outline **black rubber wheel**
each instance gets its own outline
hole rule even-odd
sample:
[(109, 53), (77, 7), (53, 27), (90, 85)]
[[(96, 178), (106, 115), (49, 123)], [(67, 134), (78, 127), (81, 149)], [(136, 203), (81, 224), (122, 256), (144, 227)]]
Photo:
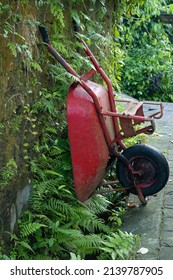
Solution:
[[(166, 159), (164, 155), (160, 151), (153, 147), (148, 145), (138, 144), (125, 149), (122, 154), (128, 159), (132, 167), (133, 171), (137, 173), (133, 176), (135, 176), (135, 180), (138, 185), (141, 189), (144, 197), (155, 194), (161, 190), (166, 184), (168, 180), (169, 176), (169, 167)], [(133, 187), (127, 191), (134, 194), (137, 194), (134, 185), (128, 169), (126, 164), (118, 158), (116, 166), (116, 171), (118, 179), (123, 187)]]

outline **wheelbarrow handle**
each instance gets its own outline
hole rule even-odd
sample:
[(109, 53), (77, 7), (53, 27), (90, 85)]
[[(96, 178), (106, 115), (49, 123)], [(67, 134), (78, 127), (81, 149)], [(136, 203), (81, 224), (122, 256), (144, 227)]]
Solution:
[(47, 47), (49, 51), (62, 66), (71, 74), (78, 79), (80, 79), (80, 77), (74, 70), (61, 56), (52, 46), (48, 35), (47, 29), (43, 26), (40, 25), (39, 28), (43, 41), (47, 46)]
[(47, 30), (44, 26), (39, 26), (39, 29), (44, 43), (45, 43), (49, 44), (50, 42), (50, 41)]
[(73, 19), (73, 25), (74, 31), (75, 33), (79, 33), (80, 32), (80, 28), (77, 22)]

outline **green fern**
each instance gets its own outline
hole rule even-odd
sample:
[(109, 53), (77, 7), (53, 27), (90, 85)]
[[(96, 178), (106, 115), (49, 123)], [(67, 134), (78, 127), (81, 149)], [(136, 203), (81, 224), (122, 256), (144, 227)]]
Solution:
[(58, 216), (59, 214), (59, 213), (64, 216), (64, 220), (68, 220), (68, 217), (75, 216), (73, 217), (78, 219), (79, 217), (70, 204), (63, 201), (59, 199), (54, 198), (50, 198), (47, 202), (45, 206), (46, 209), (52, 212)]
[(21, 225), (20, 232), (22, 237), (26, 237), (33, 234), (34, 233), (39, 229), (42, 227), (46, 227), (46, 225), (35, 222), (31, 223), (29, 223), (27, 224)]
[(84, 231), (87, 230), (87, 231), (92, 233), (96, 232), (100, 232), (109, 233), (110, 231), (110, 227), (106, 225), (105, 226), (104, 220), (100, 219), (97, 217), (93, 215), (90, 220), (89, 218), (88, 220), (88, 216), (85, 217), (85, 219), (79, 221), (80, 228), (81, 227)]
[(89, 235), (84, 235), (82, 238), (74, 240), (74, 244), (76, 245), (76, 249), (77, 253), (78, 254), (84, 258), (88, 255), (93, 255), (98, 254), (101, 250), (103, 240), (102, 239), (98, 234), (91, 234)]
[(18, 245), (20, 245), (26, 249), (32, 251), (30, 252), (35, 253), (32, 249), (30, 245), (26, 242), (22, 241), (18, 241)]
[(105, 236), (105, 240), (103, 241), (103, 245), (102, 249), (103, 253), (101, 255), (100, 253), (100, 258), (105, 258), (125, 260), (125, 259), (129, 259), (133, 257), (133, 253), (140, 243), (139, 241), (139, 237), (131, 234), (126, 233), (128, 232), (123, 232), (119, 230), (115, 233), (112, 232), (109, 236)]
[(96, 214), (100, 214), (106, 212), (104, 211), (108, 211), (108, 207), (112, 204), (111, 203), (106, 197), (107, 196), (99, 195), (93, 195), (90, 199), (85, 202), (85, 204), (88, 209)]

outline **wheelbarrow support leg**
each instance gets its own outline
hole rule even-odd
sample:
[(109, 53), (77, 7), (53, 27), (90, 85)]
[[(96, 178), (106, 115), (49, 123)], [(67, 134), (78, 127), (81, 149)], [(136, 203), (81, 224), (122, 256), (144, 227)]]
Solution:
[(111, 147), (111, 154), (117, 158), (124, 162), (124, 165), (125, 163), (129, 171), (130, 177), (131, 175), (131, 179), (134, 184), (134, 186), (136, 190), (137, 195), (140, 201), (143, 205), (146, 205), (147, 203), (147, 201), (143, 195), (142, 191), (141, 190), (136, 181), (136, 179), (131, 165), (130, 164), (128, 159), (120, 153), (118, 152), (116, 143), (113, 143)]
[(137, 195), (140, 201), (143, 205), (146, 205), (147, 203), (147, 201), (145, 197), (144, 197), (142, 192), (141, 189), (136, 182), (134, 175), (132, 173), (132, 177), (134, 184), (135, 190), (136, 188)]

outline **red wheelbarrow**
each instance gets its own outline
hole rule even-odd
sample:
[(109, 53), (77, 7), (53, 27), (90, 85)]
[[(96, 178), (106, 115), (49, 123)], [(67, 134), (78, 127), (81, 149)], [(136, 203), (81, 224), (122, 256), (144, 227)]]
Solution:
[[(153, 147), (148, 145), (138, 144), (127, 148), (123, 142), (123, 139), (135, 136), (141, 133), (151, 134), (155, 131), (154, 119), (158, 119), (162, 117), (163, 113), (163, 105), (159, 102), (141, 102), (128, 99), (119, 100), (115, 100), (112, 84), (87, 45), (82, 39), (78, 39), (84, 47), (86, 53), (93, 65), (93, 68), (83, 76), (79, 76), (61, 56), (56, 51), (51, 44), (45, 27), (39, 27), (43, 40), (49, 51), (64, 68), (75, 77), (77, 81), (73, 82), (69, 88), (67, 100), (67, 110), (68, 130), (70, 145), (75, 188), (78, 199), (83, 202), (85, 201), (95, 192), (96, 188), (107, 185), (116, 185), (120, 181), (122, 188), (116, 187), (108, 191), (126, 190), (130, 193), (136, 194), (144, 205), (147, 203), (146, 196), (152, 195), (158, 192), (166, 185), (169, 175), (169, 167), (166, 159), (163, 154)], [(102, 183), (110, 166), (116, 159), (116, 173), (118, 180)], [(90, 80), (98, 72), (106, 85), (106, 87)], [(153, 105), (151, 106), (155, 108), (151, 115), (144, 112), (145, 107)], [(122, 112), (117, 112), (117, 104), (119, 101), (124, 107)]]

